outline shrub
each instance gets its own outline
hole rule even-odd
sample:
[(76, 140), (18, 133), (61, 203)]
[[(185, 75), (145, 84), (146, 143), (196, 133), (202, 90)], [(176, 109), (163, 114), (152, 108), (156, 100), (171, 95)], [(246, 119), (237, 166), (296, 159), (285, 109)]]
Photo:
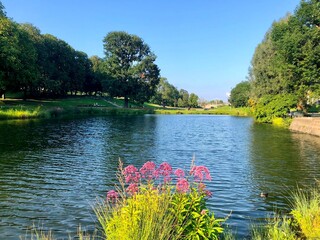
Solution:
[(296, 106), (297, 104), (297, 98), (295, 95), (289, 94), (280, 94), (278, 95), (267, 95), (259, 99), (258, 103), (253, 107), (254, 109), (254, 115), (257, 121), (259, 122), (272, 123), (273, 118), (282, 118), (286, 117), (290, 109)]
[(218, 235), (224, 231), (220, 225), (221, 219), (215, 219), (214, 214), (209, 211), (206, 206), (206, 198), (212, 195), (206, 188), (203, 180), (211, 180), (210, 174), (207, 168), (203, 166), (193, 166), (187, 176), (181, 168), (174, 171), (168, 163), (163, 163), (158, 167), (152, 162), (147, 162), (138, 170), (135, 166), (130, 165), (123, 169), (122, 164), (120, 162), (119, 173), (119, 186), (114, 190), (110, 190), (107, 194), (107, 200), (99, 203), (94, 209), (102, 228), (103, 235), (107, 239), (160, 239), (218, 239)]

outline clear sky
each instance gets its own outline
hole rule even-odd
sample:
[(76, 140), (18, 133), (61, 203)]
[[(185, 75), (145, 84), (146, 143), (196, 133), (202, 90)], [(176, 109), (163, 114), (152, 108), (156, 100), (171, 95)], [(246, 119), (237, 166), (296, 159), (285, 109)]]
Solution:
[(104, 56), (102, 39), (111, 31), (123, 31), (140, 36), (157, 56), (157, 63), (161, 70), (161, 76), (166, 77), (170, 83), (181, 89), (182, 88), (195, 93), (199, 96), (208, 100), (217, 99), (226, 100), (226, 94), (238, 83), (246, 79), (249, 65), (256, 46), (262, 39), (274, 20), (278, 20), (283, 17), (289, 12), (293, 12), (300, 2), (299, 0), (157, 0), (17, 0), (1, 0), (6, 9), (7, 16), (19, 23), (31, 23), (40, 29), (42, 33), (49, 33), (69, 43), (73, 48), (87, 53), (89, 57), (93, 55)]

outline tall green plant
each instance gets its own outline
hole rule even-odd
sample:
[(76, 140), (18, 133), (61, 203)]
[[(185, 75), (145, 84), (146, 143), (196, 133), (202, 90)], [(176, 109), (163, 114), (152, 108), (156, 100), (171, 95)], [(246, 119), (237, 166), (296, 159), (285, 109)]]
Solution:
[(272, 120), (275, 118), (282, 117), (286, 117), (290, 109), (296, 107), (297, 103), (297, 98), (295, 95), (291, 94), (281, 94), (279, 95), (266, 95), (259, 99), (257, 104), (253, 106), (254, 114), (255, 117), (258, 122), (272, 123)]
[(320, 191), (319, 187), (315, 187), (309, 192), (305, 192), (301, 190), (298, 191), (293, 194), (293, 209), (291, 212), (300, 229), (302, 234), (308, 239), (320, 239)]
[(168, 163), (163, 163), (157, 168), (153, 162), (147, 162), (139, 170), (131, 164), (123, 169), (120, 162), (119, 186), (115, 190), (112, 190), (107, 193), (107, 201), (102, 201), (94, 208), (105, 239), (169, 239), (216, 239), (224, 231), (220, 224), (223, 220), (219, 219), (215, 219), (214, 214), (209, 211), (206, 206), (206, 200), (210, 193), (205, 187), (204, 180), (211, 180), (210, 174), (207, 168), (203, 166), (193, 166), (187, 177), (184, 171), (180, 169), (174, 171)]

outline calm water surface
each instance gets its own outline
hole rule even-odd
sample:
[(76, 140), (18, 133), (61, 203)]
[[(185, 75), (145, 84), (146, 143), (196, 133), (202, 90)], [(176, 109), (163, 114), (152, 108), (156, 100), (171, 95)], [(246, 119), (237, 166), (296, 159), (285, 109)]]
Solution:
[[(225, 217), (231, 213), (228, 223), (237, 232), (239, 240), (249, 235), (249, 225), (266, 217), (275, 209), (288, 211), (288, 192), (298, 186), (303, 187), (314, 183), (315, 178), (320, 179), (320, 138), (294, 133), (269, 126), (254, 124), (252, 119), (227, 116), (181, 115), (147, 115), (134, 117), (114, 117), (68, 120), (42, 121), (0, 121), (0, 239), (18, 239), (26, 234), (27, 230), (33, 225), (53, 230), (56, 237), (65, 238), (74, 235), (79, 225), (88, 230), (93, 230), (95, 226), (95, 217), (92, 210), (96, 197), (104, 197), (107, 190), (111, 189), (116, 180), (115, 175), (119, 157), (127, 164), (134, 164), (139, 167), (145, 162), (151, 160), (159, 163), (166, 161), (175, 166), (189, 168), (193, 154), (198, 165), (206, 165), (212, 173), (213, 181), (207, 184), (214, 195), (209, 201), (209, 206), (217, 217)], [(265, 199), (258, 196), (263, 191), (269, 192), (270, 197)]]

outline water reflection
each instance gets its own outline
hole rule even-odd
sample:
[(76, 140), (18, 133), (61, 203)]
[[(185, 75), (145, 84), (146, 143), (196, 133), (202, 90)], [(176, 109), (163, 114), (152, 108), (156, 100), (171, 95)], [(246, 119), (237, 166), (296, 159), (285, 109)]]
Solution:
[[(264, 217), (276, 207), (286, 211), (288, 189), (292, 189), (297, 185), (309, 184), (320, 175), (320, 138), (294, 133), (264, 125), (254, 124), (252, 119), (226, 116), (200, 116), (186, 115), (166, 116), (147, 115), (145, 116), (121, 116), (87, 119), (43, 121), (16, 121), (0, 122), (0, 239), (16, 239), (25, 233), (25, 229), (35, 221), (35, 225), (42, 225), (47, 229), (52, 229), (57, 237), (66, 237), (68, 233), (74, 234), (79, 224), (90, 230), (95, 228), (95, 217), (91, 208), (97, 196), (103, 197), (107, 189), (112, 188), (116, 180), (115, 174), (119, 157), (127, 164), (133, 164), (139, 167), (146, 161), (152, 160), (158, 163), (166, 161), (176, 167), (189, 168), (193, 154), (198, 165), (206, 165), (212, 173), (213, 182), (207, 183), (209, 188), (214, 193), (208, 204), (218, 217), (225, 217), (232, 211), (228, 222), (238, 232), (239, 238), (247, 236), (251, 222)], [(269, 192), (269, 198), (259, 198), (261, 190)]]
[(298, 187), (304, 187), (309, 186), (314, 183), (314, 179), (320, 177), (320, 157), (318, 153), (320, 148), (320, 143), (319, 138), (303, 134), (292, 133), (287, 130), (279, 129), (268, 125), (254, 124), (251, 130), (252, 135), (250, 161), (250, 171), (252, 184), (252, 188), (256, 193), (263, 192), (269, 192), (269, 198), (260, 200), (263, 202), (262, 207), (269, 211), (277, 209), (284, 210), (288, 210), (290, 206), (289, 203), (290, 192), (295, 190)]

